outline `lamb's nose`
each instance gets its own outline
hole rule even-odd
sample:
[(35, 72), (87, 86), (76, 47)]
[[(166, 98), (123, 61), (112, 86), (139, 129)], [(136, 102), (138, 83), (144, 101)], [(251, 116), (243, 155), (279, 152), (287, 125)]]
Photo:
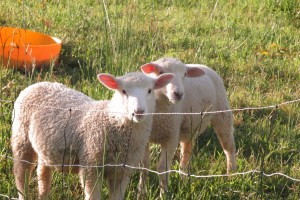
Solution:
[(181, 99), (183, 95), (183, 93), (179, 92), (174, 92), (175, 97), (179, 100), (181, 100)]
[(134, 112), (135, 115), (142, 116), (143, 113), (144, 115), (145, 110), (143, 109), (135, 109)]

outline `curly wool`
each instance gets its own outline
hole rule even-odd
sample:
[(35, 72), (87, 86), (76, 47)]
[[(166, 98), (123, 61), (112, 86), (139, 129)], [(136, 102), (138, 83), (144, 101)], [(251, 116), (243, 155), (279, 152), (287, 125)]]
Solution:
[[(41, 82), (32, 85), (21, 92), (15, 103), (13, 118), (12, 135), (11, 141), (14, 157), (17, 159), (23, 159), (33, 162), (36, 158), (38, 159), (39, 167), (64, 164), (69, 165), (76, 165), (91, 166), (107, 164), (125, 164), (137, 166), (143, 155), (151, 129), (152, 121), (152, 117), (145, 116), (146, 119), (140, 123), (134, 123), (123, 115), (127, 106), (122, 106), (122, 101), (117, 91), (111, 101), (96, 101), (82, 93), (58, 83)], [(120, 183), (118, 179), (122, 178), (127, 179), (131, 172), (129, 168), (105, 168), (105, 176), (107, 180), (115, 180)], [(90, 168), (80, 167), (73, 167), (72, 172), (79, 173), (82, 180), (86, 177), (97, 178), (97, 171)], [(14, 168), (17, 179), (21, 179), (20, 183), (24, 182), (20, 176), (25, 165), (30, 169), (26, 164), (16, 161)], [(141, 85), (148, 81), (128, 74), (125, 81), (133, 80), (137, 83), (132, 84), (132, 87), (138, 83)], [(150, 112), (154, 112), (155, 98), (153, 94), (153, 102), (150, 106)], [(42, 198), (47, 189), (43, 192), (43, 187), (39, 187), (39, 192)], [(85, 189), (93, 186), (86, 182)], [(44, 180), (52, 177), (40, 177)], [(93, 196), (91, 199), (96, 199), (101, 198)], [(25, 187), (21, 184), (18, 188)], [(66, 166), (63, 170), (69, 170)], [(61, 170), (61, 166), (56, 169)], [(116, 195), (116, 199), (121, 198)], [(112, 182), (109, 186), (112, 188)]]

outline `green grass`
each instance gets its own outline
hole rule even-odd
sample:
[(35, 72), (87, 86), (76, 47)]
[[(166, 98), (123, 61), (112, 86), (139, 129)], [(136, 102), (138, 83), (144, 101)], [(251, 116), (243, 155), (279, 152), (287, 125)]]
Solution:
[[(25, 73), (11, 68), (6, 70), (0, 63), (0, 98), (6, 100), (15, 100), (21, 90), (33, 83), (41, 81), (57, 81), (83, 92), (97, 99), (108, 99), (112, 94), (97, 82), (96, 73), (105, 72), (120, 75), (130, 71), (136, 71), (143, 64), (164, 56), (177, 57), (187, 63), (200, 63), (208, 65), (219, 73), (224, 80), (228, 92), (230, 103), (233, 108), (271, 105), (300, 98), (300, 6), (297, 0), (278, 1), (272, 0), (256, 0), (244, 1), (240, 0), (194, 1), (165, 0), (161, 1), (103, 1), (85, 0), (69, 1), (50, 0), (36, 1), (25, 0), (19, 1), (8, 0), (0, 2), (0, 26), (22, 27), (52, 35), (62, 39), (63, 45), (59, 66), (53, 70), (45, 69)], [(300, 109), (299, 102), (274, 109), (239, 112), (235, 112), (235, 135), (237, 151), (238, 172), (263, 169), (265, 173), (281, 172), (295, 178), (300, 178)], [(225, 178), (196, 178), (188, 177), (184, 179), (173, 173), (169, 181), (169, 199), (300, 199), (300, 183), (281, 176), (266, 177), (256, 173)], [(210, 126), (203, 135), (198, 138), (191, 165), (191, 173), (201, 175), (224, 174), (226, 170), (225, 156), (213, 130)], [(4, 156), (11, 156), (10, 142), (12, 102), (1, 102), (0, 123), (0, 193), (12, 197), (17, 197), (12, 170), (12, 161)], [(64, 176), (63, 187), (61, 173), (54, 173), (50, 199), (83, 199), (83, 193), (76, 176)], [(148, 199), (155, 199), (159, 196), (158, 179), (155, 174), (150, 174)], [(126, 192), (126, 199), (136, 199), (138, 174), (134, 174)], [(158, 157), (159, 148), (154, 146), (151, 153), (153, 170)], [(35, 176), (30, 183), (30, 192), (35, 196), (37, 192), (37, 184)], [(107, 198), (107, 187), (103, 186), (103, 199)], [(174, 160), (173, 168), (178, 170), (178, 160)]]

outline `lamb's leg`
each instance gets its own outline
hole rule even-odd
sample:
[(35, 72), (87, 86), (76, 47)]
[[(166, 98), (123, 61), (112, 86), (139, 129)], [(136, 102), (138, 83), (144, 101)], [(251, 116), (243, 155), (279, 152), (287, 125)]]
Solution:
[(190, 140), (186, 141), (181, 141), (180, 144), (180, 170), (183, 170), (181, 171), (185, 172), (187, 171), (187, 167), (191, 157), (192, 151), (192, 141)]
[(123, 200), (124, 198), (125, 192), (128, 184), (130, 180), (129, 176), (124, 174), (122, 175), (119, 174), (117, 178), (117, 176), (114, 178), (108, 180), (108, 184), (110, 197), (111, 200)]
[[(158, 166), (158, 172), (162, 172), (167, 171), (170, 169), (171, 165), (176, 149), (178, 145), (178, 137), (174, 136), (175, 137), (172, 137), (168, 140), (161, 144), (161, 149), (162, 149)], [(161, 197), (163, 196), (165, 192), (168, 192), (168, 179), (169, 175), (168, 173), (164, 173), (166, 174), (159, 175), (159, 183), (161, 188), (160, 193)]]
[[(13, 141), (12, 146), (14, 161), (14, 167), (13, 171), (15, 176), (16, 186), (18, 190), (19, 199), (27, 199), (26, 191), (27, 192), (28, 191), (28, 187), (31, 174), (35, 166), (33, 163), (36, 161), (37, 156), (31, 145), (28, 141), (23, 143), (19, 141), (21, 140), (16, 139), (15, 141), (17, 140), (20, 142), (14, 142)], [(14, 138), (11, 139), (14, 140)]]
[(221, 113), (215, 116), (212, 120), (212, 124), (215, 131), (217, 135), (222, 147), (227, 159), (227, 173), (229, 173), (236, 170), (236, 157), (235, 159), (236, 150), (235, 145), (233, 131), (234, 133), (233, 124), (233, 119), (232, 114), (231, 112), (227, 112), (225, 113)]
[(84, 188), (85, 200), (100, 200), (101, 198), (100, 190), (97, 173), (96, 174), (96, 169), (86, 168), (80, 168), (79, 173), (80, 180), (83, 188)]
[[(142, 170), (140, 174), (140, 178), (138, 187), (139, 193), (139, 198), (137, 199), (141, 199), (145, 198), (146, 193), (147, 193), (146, 189), (146, 185), (148, 182), (148, 174), (149, 174), (147, 170)], [(149, 169), (150, 165), (150, 155), (149, 144), (147, 144), (145, 151), (144, 156), (141, 163), (143, 168)]]
[(40, 164), (39, 164), (37, 168), (38, 187), (39, 191), (39, 199), (46, 199), (50, 191), (51, 185), (52, 175), (52, 171), (50, 167)]

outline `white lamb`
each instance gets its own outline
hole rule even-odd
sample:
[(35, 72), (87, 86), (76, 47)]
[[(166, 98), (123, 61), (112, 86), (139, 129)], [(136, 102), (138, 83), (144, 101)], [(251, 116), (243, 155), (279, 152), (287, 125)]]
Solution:
[[(223, 82), (219, 75), (211, 69), (205, 66), (197, 64), (183, 64), (180, 60), (173, 58), (162, 58), (157, 61), (145, 64), (141, 68), (144, 73), (149, 74), (155, 77), (165, 73), (173, 73), (175, 76), (172, 82), (165, 87), (156, 91), (156, 113), (168, 113), (200, 113), (205, 111), (228, 110), (229, 106), (225, 89)], [(162, 150), (158, 167), (159, 172), (169, 170), (175, 152), (180, 140), (181, 159), (180, 164), (181, 170), (186, 171), (188, 163), (190, 159), (192, 151), (192, 143), (197, 136), (203, 133), (209, 123), (211, 123), (218, 137), (227, 158), (227, 173), (236, 169), (235, 152), (235, 148), (233, 132), (233, 117), (231, 111), (222, 113), (200, 116), (202, 115), (155, 115), (153, 119), (153, 124), (149, 142), (160, 144)], [(160, 175), (160, 180), (161, 192), (167, 191), (167, 175)], [(143, 162), (145, 167), (149, 168), (149, 147), (147, 146)], [(139, 186), (139, 190), (144, 190), (144, 185), (147, 177), (142, 173)]]
[[(107, 181), (111, 199), (123, 199), (125, 190), (132, 170), (125, 167), (112, 167), (101, 169), (87, 166), (97, 166), (107, 164), (123, 164), (137, 166), (142, 159), (151, 129), (152, 121), (152, 116), (142, 114), (155, 111), (155, 96), (153, 90), (163, 87), (173, 79), (173, 74), (166, 74), (153, 78), (140, 72), (135, 72), (116, 78), (108, 74), (99, 74), (98, 79), (108, 88), (115, 91), (111, 101), (96, 101), (83, 94), (58, 83), (45, 82), (34, 84), (22, 91), (16, 101), (14, 106), (11, 144), (14, 158), (14, 171), (17, 188), (19, 192), (19, 199), (27, 198), (25, 191), (25, 177), (29, 177), (34, 167), (32, 163), (38, 161), (37, 171), (39, 195), (40, 200), (46, 198), (50, 190), (52, 169), (70, 171), (79, 174), (84, 191), (86, 200), (101, 199), (100, 192), (101, 179), (98, 174), (104, 170), (104, 176)], [(79, 167), (61, 167), (64, 165), (82, 165)]]

